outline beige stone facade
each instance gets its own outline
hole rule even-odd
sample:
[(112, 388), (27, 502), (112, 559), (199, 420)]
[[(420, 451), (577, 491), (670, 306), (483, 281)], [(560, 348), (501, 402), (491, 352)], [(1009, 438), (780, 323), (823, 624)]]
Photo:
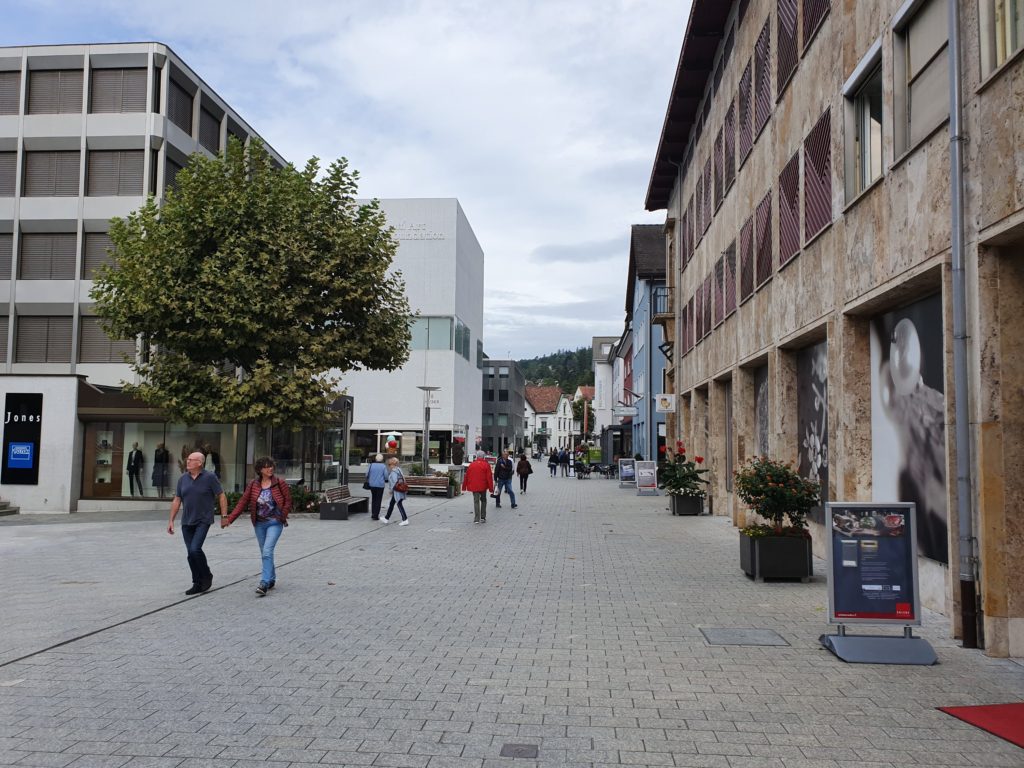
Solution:
[[(647, 209), (665, 209), (673, 316), (664, 322), (674, 341), (674, 369), (668, 377), (680, 401), (668, 435), (709, 458), (712, 510), (743, 526), (748, 514), (731, 490), (731, 472), (759, 452), (806, 466), (814, 445), (804, 415), (812, 396), (827, 420), (827, 448), (812, 464), (827, 471), (826, 497), (846, 501), (931, 499), (919, 505), (919, 517), (932, 526), (934, 557), (919, 558), (923, 604), (952, 617), (960, 635), (954, 398), (966, 395), (970, 412), (971, 480), (978, 595), (984, 646), (991, 656), (1024, 656), (1024, 59), (1018, 42), (999, 52), (992, 0), (960, 1), (968, 380), (967, 393), (956, 392), (953, 370), (952, 190), (949, 109), (936, 113), (934, 93), (948, 98), (949, 35), (946, 0), (863, 0), (857, 3), (815, 0), (753, 0), (728, 4), (695, 0), (648, 194)], [(870, 87), (879, 81), (881, 120), (871, 121)], [(759, 69), (770, 81), (769, 99), (756, 103)], [(759, 227), (757, 209), (770, 193), (772, 205), (764, 227)], [(695, 312), (711, 296), (710, 332)], [(824, 527), (812, 523), (816, 553), (824, 553)], [(758, 254), (771, 253), (770, 274), (757, 275)], [(742, 136), (744, 118), (752, 121), (749, 154)], [(729, 270), (733, 276), (734, 309), (729, 300)], [(822, 387), (808, 380), (812, 368)]]

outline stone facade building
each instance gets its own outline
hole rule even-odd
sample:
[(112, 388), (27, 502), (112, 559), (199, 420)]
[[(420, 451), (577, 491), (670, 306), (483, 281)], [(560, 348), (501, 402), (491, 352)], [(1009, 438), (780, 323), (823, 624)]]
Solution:
[[(679, 402), (669, 433), (709, 458), (712, 508), (742, 526), (748, 516), (732, 489), (732, 471), (760, 453), (795, 463), (804, 475), (820, 479), (827, 500), (917, 502), (922, 603), (952, 617), (956, 636), (974, 635), (992, 656), (1024, 656), (1024, 341), (1024, 74), (1022, 4), (1019, 0), (875, 0), (845, 4), (823, 0), (694, 0), (649, 186), (646, 208), (666, 211), (667, 274), (672, 310), (664, 321), (675, 364), (666, 377)], [(817, 554), (823, 554), (827, 534), (820, 515), (811, 527)], [(978, 621), (970, 616), (971, 599), (963, 584), (976, 586)], [(954, 333), (957, 306), (966, 307), (963, 333)], [(958, 338), (964, 362), (956, 376)]]

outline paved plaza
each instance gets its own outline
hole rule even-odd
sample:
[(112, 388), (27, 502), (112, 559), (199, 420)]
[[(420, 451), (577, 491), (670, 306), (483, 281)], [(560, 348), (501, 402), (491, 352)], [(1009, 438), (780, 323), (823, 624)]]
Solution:
[[(180, 536), (168, 537), (164, 512), (0, 520), (0, 765), (157, 768), (335, 765), (428, 768), (639, 765), (720, 768), (880, 768), (884, 766), (1024, 766), (1024, 750), (935, 710), (939, 706), (1024, 700), (1024, 665), (957, 648), (944, 617), (929, 613), (919, 633), (934, 644), (941, 662), (933, 667), (847, 665), (820, 647), (817, 637), (828, 630), (823, 562), (813, 583), (753, 583), (739, 571), (737, 533), (725, 518), (673, 518), (663, 497), (638, 497), (609, 480), (551, 479), (538, 470), (517, 510), (491, 508), (486, 525), (472, 524), (472, 499), (409, 498), (410, 526), (380, 525), (361, 514), (346, 522), (294, 519), (278, 546), (278, 586), (264, 599), (253, 594), (260, 565), (251, 527), (244, 518), (226, 531), (213, 530), (205, 547), (216, 579), (212, 592), (188, 599), (182, 594), (190, 582)], [(702, 629), (772, 629), (784, 645), (711, 645)]]

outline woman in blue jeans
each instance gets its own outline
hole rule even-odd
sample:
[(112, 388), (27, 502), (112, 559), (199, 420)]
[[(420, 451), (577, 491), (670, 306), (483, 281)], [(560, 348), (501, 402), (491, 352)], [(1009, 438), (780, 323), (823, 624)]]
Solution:
[(257, 460), (255, 464), (256, 478), (249, 484), (233, 511), (226, 519), (222, 518), (221, 527), (226, 528), (246, 510), (250, 513), (262, 559), (261, 579), (256, 589), (257, 596), (263, 597), (276, 585), (276, 573), (274, 563), (274, 549), (287, 521), (292, 505), (291, 495), (288, 485), (274, 475), (274, 463), (270, 458), (264, 457)]

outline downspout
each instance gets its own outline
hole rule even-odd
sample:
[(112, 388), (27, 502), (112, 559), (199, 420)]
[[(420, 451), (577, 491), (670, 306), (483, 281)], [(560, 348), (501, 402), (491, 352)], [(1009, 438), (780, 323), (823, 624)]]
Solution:
[(957, 0), (948, 0), (950, 64), (949, 71), (951, 178), (951, 233), (953, 320), (953, 349), (958, 528), (959, 532), (959, 573), (962, 638), (962, 648), (969, 649), (978, 648), (978, 621), (975, 573), (976, 560), (973, 520), (968, 379), (966, 289), (964, 224), (963, 142), (961, 80), (962, 82), (960, 20)]

